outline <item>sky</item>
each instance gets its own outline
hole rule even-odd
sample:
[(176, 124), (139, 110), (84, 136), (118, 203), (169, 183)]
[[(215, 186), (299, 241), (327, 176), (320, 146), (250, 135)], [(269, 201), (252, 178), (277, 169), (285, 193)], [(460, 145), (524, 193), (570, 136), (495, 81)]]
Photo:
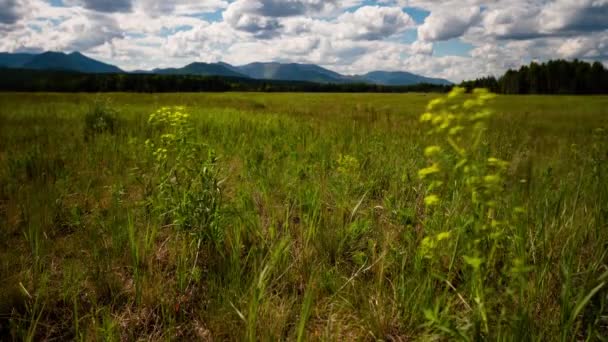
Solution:
[(487, 75), (501, 75), (504, 71), (532, 62), (558, 58), (602, 61), (608, 67), (608, 0), (376, 0), (181, 0), (171, 1), (149, 0), (0, 0), (0, 51), (7, 52), (77, 51), (128, 70), (183, 66), (192, 62), (225, 62), (238, 65), (254, 62), (288, 62), (317, 64), (345, 74), (360, 74), (375, 70), (408, 71), (427, 76), (445, 78), (455, 82)]

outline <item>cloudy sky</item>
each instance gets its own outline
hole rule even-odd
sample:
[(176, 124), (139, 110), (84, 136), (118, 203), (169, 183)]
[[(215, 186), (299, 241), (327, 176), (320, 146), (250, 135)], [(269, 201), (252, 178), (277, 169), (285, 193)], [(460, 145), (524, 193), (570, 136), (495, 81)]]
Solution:
[(186, 65), (193, 61), (210, 62), (223, 61), (237, 65), (257, 61), (269, 61), (315, 63), (346, 74), (362, 73), (373, 70), (402, 70), (458, 81), (488, 74), (499, 74), (510, 68), (536, 60), (542, 61), (552, 58), (599, 60), (608, 66), (608, 0), (376, 0), (178, 0), (172, 1), (150, 0), (0, 0), (0, 52), (79, 51), (127, 70)]

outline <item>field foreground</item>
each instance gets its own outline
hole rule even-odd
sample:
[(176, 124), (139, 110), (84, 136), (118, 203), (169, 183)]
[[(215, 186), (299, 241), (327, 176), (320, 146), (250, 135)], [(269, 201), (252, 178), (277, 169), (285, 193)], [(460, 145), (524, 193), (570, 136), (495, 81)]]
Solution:
[(440, 95), (404, 94), (54, 94), (0, 93), (0, 340), (398, 340), (606, 340), (608, 326), (608, 97), (490, 96), (458, 95), (448, 100), (460, 105), (457, 110), (437, 101), (429, 109), (426, 104)]

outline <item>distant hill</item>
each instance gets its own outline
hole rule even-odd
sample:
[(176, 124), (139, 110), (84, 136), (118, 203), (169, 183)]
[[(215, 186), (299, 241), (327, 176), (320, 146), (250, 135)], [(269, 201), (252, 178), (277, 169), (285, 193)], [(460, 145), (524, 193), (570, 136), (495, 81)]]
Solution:
[(0, 67), (15, 68), (20, 68), (31, 60), (36, 54), (20, 53), (0, 53)]
[(347, 77), (316, 65), (291, 63), (286, 64), (273, 62), (271, 63), (261, 63), (258, 62), (236, 67), (251, 78), (260, 79), (283, 80), (303, 81), (321, 83), (346, 83), (351, 80)]
[(273, 62), (274, 63), (253, 63), (237, 67), (242, 72), (252, 78), (261, 79), (303, 81), (321, 83), (366, 83), (393, 86), (399, 86), (420, 84), (451, 85), (452, 83), (444, 79), (430, 78), (407, 72), (374, 71), (363, 75), (347, 76), (321, 67), (316, 65), (291, 63), (286, 64)]
[[(248, 78), (262, 80), (307, 82), (326, 84), (340, 84), (363, 83), (374, 84), (386, 86), (406, 86), (420, 84), (451, 85), (452, 83), (444, 79), (430, 78), (403, 71), (375, 71), (362, 75), (349, 76), (341, 74), (314, 64), (282, 63), (275, 62), (263, 63), (258, 62), (240, 66), (234, 66), (223, 62), (213, 63), (205, 63), (195, 62), (180, 68), (159, 68), (151, 70), (137, 70), (128, 73), (136, 74), (215, 76), (241, 78)], [(40, 70), (53, 70), (74, 71), (82, 73), (125, 73), (121, 69), (113, 65), (107, 64), (88, 57), (78, 52), (67, 54), (60, 52), (45, 52), (40, 54), (14, 53), (0, 53), (0, 68), (16, 68)]]
[(218, 76), (237, 77), (246, 78), (248, 76), (235, 70), (227, 64), (223, 63), (196, 63), (192, 63), (184, 67), (180, 68), (155, 69), (150, 72), (152, 73), (166, 75), (187, 75), (210, 76)]
[(98, 61), (83, 55), (78, 52), (67, 54), (60, 52), (46, 52), (35, 56), (26, 63), (21, 66), (22, 68), (44, 70), (59, 70), (74, 71), (86, 73), (122, 73), (123, 71), (119, 68), (115, 66)]
[(359, 78), (368, 82), (383, 85), (395, 86), (396, 85), (411, 85), (424, 83), (428, 84), (445, 85), (451, 85), (452, 83), (448, 80), (436, 78), (430, 78), (407, 72), (403, 72), (399, 71), (395, 72), (381, 71), (375, 71), (359, 76)]
[(239, 67), (223, 62), (218, 62), (217, 64), (229, 69), (240, 74), (250, 77), (250, 76), (246, 74), (243, 70), (239, 69)]
[(85, 56), (78, 52), (67, 54), (60, 52), (45, 52), (40, 54), (14, 53), (0, 53), (0, 67), (29, 69), (42, 70), (54, 70), (75, 71), (85, 73), (120, 73), (124, 71), (115, 66), (98, 61)]

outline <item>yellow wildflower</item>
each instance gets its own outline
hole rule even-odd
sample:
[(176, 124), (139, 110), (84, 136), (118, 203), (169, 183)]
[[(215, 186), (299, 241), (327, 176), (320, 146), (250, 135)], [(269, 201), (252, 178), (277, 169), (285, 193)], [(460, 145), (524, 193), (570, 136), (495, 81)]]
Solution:
[(440, 201), (439, 197), (436, 195), (433, 194), (426, 196), (424, 202), (425, 200), (425, 205), (431, 207), (429, 206), (434, 206), (438, 204)]
[(440, 153), (441, 152), (441, 148), (439, 146), (435, 145), (434, 145), (426, 148), (425, 148), (424, 152), (425, 156), (430, 157), (432, 157)]
[(421, 179), (423, 179), (432, 174), (440, 172), (440, 169), (437, 163), (435, 163), (430, 166), (426, 168), (419, 170), (418, 174)]

